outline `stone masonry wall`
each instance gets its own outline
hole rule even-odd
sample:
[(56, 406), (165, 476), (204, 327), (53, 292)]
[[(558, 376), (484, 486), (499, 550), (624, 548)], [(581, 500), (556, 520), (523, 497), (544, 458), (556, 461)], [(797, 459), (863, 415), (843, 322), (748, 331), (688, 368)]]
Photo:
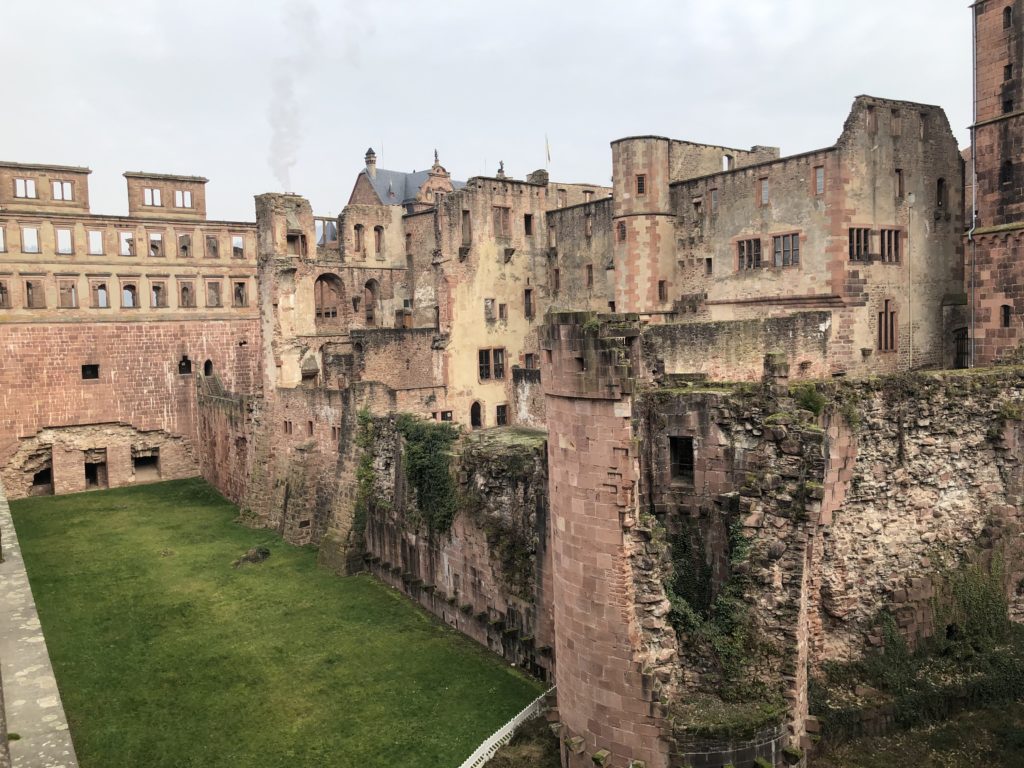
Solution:
[(468, 434), (456, 447), (452, 465), (458, 479), (458, 508), (449, 530), (430, 532), (421, 521), (403, 462), (403, 441), (392, 416), (373, 419), (373, 500), (369, 505), (364, 538), (367, 564), (372, 574), (408, 595), (437, 617), (511, 662), (546, 680), (554, 675), (553, 634), (546, 465), (544, 451), (546, 434), (517, 428), (496, 428)]

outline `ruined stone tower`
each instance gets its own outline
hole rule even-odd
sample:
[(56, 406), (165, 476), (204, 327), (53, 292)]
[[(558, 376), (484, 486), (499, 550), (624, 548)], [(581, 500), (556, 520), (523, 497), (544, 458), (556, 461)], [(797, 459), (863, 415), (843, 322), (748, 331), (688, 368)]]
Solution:
[(1018, 348), (1022, 335), (1022, 318), (1024, 314), (1024, 266), (1021, 262), (1022, 234), (1024, 227), (1024, 171), (1020, 159), (1024, 133), (1024, 90), (1022, 86), (1022, 67), (1024, 63), (1024, 36), (1022, 32), (1024, 5), (1021, 1), (980, 0), (973, 5), (975, 45), (975, 122), (973, 126), (973, 170), (976, 177), (975, 219), (968, 237), (966, 258), (968, 291), (973, 293), (974, 365), (983, 365), (1010, 357)]

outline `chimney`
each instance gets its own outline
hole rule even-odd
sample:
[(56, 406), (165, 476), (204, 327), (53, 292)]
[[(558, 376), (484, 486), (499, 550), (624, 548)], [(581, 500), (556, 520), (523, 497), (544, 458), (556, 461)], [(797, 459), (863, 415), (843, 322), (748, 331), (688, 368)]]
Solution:
[(369, 148), (366, 153), (365, 157), (366, 171), (371, 178), (375, 178), (376, 174), (376, 156), (373, 149)]

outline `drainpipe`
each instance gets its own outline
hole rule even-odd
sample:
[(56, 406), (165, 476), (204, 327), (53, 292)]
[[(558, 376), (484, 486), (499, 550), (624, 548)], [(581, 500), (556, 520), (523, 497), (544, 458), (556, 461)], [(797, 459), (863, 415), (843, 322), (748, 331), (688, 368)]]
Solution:
[(972, 102), (971, 149), (972, 206), (971, 217), (971, 226), (967, 236), (971, 252), (970, 279), (970, 294), (969, 299), (970, 307), (969, 352), (968, 367), (972, 369), (975, 365), (976, 305), (976, 243), (974, 239), (974, 233), (977, 227), (977, 187), (976, 154), (977, 98), (977, 9), (972, 6), (973, 20), (972, 51)]

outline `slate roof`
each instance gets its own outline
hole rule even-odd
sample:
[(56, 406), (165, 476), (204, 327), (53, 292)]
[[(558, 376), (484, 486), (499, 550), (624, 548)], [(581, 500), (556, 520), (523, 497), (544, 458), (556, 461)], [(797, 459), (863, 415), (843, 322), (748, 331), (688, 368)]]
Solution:
[[(367, 177), (382, 203), (395, 205), (415, 202), (421, 188), (430, 176), (430, 171), (405, 172), (385, 170), (377, 168), (374, 177), (369, 176), (365, 168), (362, 172)], [(460, 189), (465, 186), (465, 182), (452, 180), (453, 189)]]

